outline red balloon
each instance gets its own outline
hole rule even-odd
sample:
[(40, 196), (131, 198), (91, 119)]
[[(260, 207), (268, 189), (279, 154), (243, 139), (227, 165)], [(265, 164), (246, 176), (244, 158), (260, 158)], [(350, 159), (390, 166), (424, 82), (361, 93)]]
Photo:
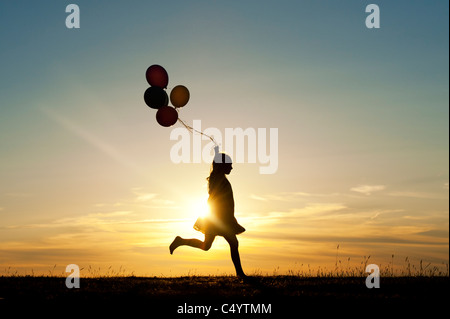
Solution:
[(146, 78), (148, 82), (151, 86), (155, 86), (161, 88), (167, 88), (167, 87), (169, 80), (168, 74), (167, 72), (162, 66), (158, 65), (152, 65), (147, 69), (146, 74)]
[(169, 106), (164, 106), (160, 108), (159, 108), (156, 114), (156, 119), (158, 123), (162, 126), (167, 127), (169, 127), (173, 125), (177, 122), (178, 118), (178, 112), (173, 107)]

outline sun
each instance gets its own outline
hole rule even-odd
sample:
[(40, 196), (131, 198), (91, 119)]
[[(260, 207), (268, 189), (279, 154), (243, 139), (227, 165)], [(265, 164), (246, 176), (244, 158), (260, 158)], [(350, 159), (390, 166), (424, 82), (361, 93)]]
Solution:
[(209, 206), (207, 202), (208, 197), (206, 196), (201, 196), (203, 197), (198, 197), (194, 199), (190, 202), (189, 209), (189, 213), (193, 218), (204, 217), (208, 215), (210, 210), (209, 211)]

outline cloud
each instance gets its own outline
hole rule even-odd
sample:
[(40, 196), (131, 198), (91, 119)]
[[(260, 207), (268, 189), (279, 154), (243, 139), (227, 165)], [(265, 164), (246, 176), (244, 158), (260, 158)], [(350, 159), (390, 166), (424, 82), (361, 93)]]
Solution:
[(356, 236), (346, 236), (342, 234), (328, 235), (312, 235), (308, 234), (302, 235), (284, 232), (284, 233), (279, 232), (275, 233), (254, 232), (246, 236), (254, 238), (274, 239), (296, 241), (313, 242), (320, 243), (318, 242), (333, 243), (335, 242), (344, 243), (371, 244), (397, 244), (420, 245), (428, 245), (430, 244), (438, 246), (445, 246), (449, 243), (436, 241), (434, 242), (423, 240), (397, 237), (393, 236), (371, 236), (373, 235), (366, 236), (362, 236), (359, 234)]
[(25, 198), (34, 196), (34, 195), (29, 193), (15, 192), (6, 192), (8, 193), (4, 193), (3, 195), (8, 197)]
[(252, 199), (260, 201), (268, 201), (268, 199), (263, 197), (252, 194), (250, 196), (251, 200)]
[(416, 233), (419, 235), (429, 236), (433, 237), (442, 238), (448, 238), (449, 236), (449, 232), (448, 230), (432, 229), (427, 231)]
[(146, 191), (139, 187), (134, 187), (136, 188), (131, 188), (131, 196), (124, 198), (118, 199), (118, 201), (114, 203), (97, 203), (93, 206), (97, 208), (110, 209), (116, 209), (119, 207), (124, 210), (130, 210), (134, 211), (140, 208), (163, 208), (172, 209), (179, 208), (174, 200), (160, 198), (160, 194)]
[(130, 211), (112, 211), (114, 212), (100, 213), (94, 213), (75, 217), (71, 217), (58, 219), (45, 223), (40, 223), (8, 226), (7, 228), (11, 229), (28, 228), (26, 229), (47, 228), (74, 227), (101, 227), (101, 226), (114, 224), (123, 223), (125, 217), (130, 215), (134, 212)]
[(324, 194), (318, 193), (296, 192), (281, 192), (279, 193), (263, 195), (258, 195), (254, 194), (250, 195), (250, 198), (255, 200), (262, 201), (278, 201), (289, 202), (296, 201), (300, 199), (313, 198), (318, 198), (341, 197), (350, 197), (346, 194), (334, 193), (330, 193)]
[(165, 218), (143, 219), (133, 219), (133, 211), (113, 211), (115, 212), (95, 213), (74, 217), (64, 218), (58, 219), (44, 223), (40, 223), (16, 225), (7, 226), (6, 229), (27, 229), (50, 228), (62, 228), (69, 227), (82, 229), (87, 228), (91, 229), (96, 228), (106, 230), (111, 230), (116, 225), (127, 225), (134, 224), (138, 225), (143, 224), (159, 224), (192, 221), (188, 218)]
[(160, 199), (156, 198), (157, 199), (153, 199), (152, 202), (153, 203), (158, 206), (151, 206), (155, 208), (157, 207), (168, 208), (179, 208), (179, 206), (175, 205), (175, 202), (171, 200), (164, 199)]
[(423, 192), (405, 191), (402, 192), (392, 192), (388, 194), (389, 196), (398, 197), (406, 197), (424, 199), (446, 199), (449, 197), (438, 194), (428, 193)]
[(150, 205), (146, 207), (159, 208), (178, 208), (173, 200), (164, 199), (158, 198), (159, 194), (155, 193), (145, 192), (142, 191), (142, 188), (133, 188), (132, 191), (136, 197), (135, 197), (134, 201), (138, 203)]
[(284, 222), (289, 222), (290, 225), (294, 227), (296, 224), (304, 222), (307, 220), (311, 220), (329, 218), (325, 216), (330, 216), (337, 212), (347, 209), (346, 205), (339, 203), (311, 203), (302, 208), (291, 209), (290, 211), (275, 211), (271, 212), (264, 216), (243, 217), (242, 220), (247, 220), (251, 222), (259, 225), (268, 224), (273, 225), (277, 223)]
[(341, 203), (311, 203), (306, 206), (306, 207), (299, 209), (294, 210), (293, 213), (297, 216), (320, 216), (327, 215), (327, 214), (335, 212), (340, 211), (347, 208), (347, 206)]
[(376, 192), (384, 190), (387, 187), (383, 185), (362, 185), (355, 187), (351, 188), (351, 192), (352, 191), (360, 193), (367, 195), (371, 195), (374, 192)]
[(145, 202), (149, 201), (153, 199), (158, 195), (153, 193), (149, 193), (147, 194), (140, 194), (136, 197), (135, 201), (138, 202)]

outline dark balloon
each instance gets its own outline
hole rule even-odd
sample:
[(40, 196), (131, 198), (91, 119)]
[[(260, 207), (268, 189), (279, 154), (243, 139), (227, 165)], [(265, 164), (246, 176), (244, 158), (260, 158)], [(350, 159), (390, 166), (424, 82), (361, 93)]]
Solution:
[(151, 108), (156, 109), (158, 109), (169, 104), (169, 99), (167, 94), (165, 90), (161, 88), (157, 87), (150, 87), (145, 91), (144, 96), (145, 103)]
[(165, 127), (169, 127), (173, 125), (177, 122), (178, 118), (178, 113), (173, 107), (169, 106), (166, 106), (159, 108), (156, 114), (156, 119), (157, 121), (160, 125)]
[(167, 87), (169, 80), (168, 74), (167, 72), (162, 66), (158, 65), (152, 65), (147, 69), (146, 74), (146, 78), (148, 82), (151, 86), (155, 86), (161, 88), (167, 88)]

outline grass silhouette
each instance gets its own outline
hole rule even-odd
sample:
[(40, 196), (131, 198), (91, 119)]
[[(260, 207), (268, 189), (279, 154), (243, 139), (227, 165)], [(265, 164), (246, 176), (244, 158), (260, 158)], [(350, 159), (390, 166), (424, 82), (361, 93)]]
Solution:
[(71, 307), (75, 306), (109, 309), (110, 305), (125, 307), (129, 309), (151, 309), (157, 313), (176, 313), (176, 308), (183, 304), (210, 305), (218, 309), (225, 304), (261, 304), (270, 305), (276, 319), (299, 311), (314, 310), (329, 311), (333, 309), (334, 314), (339, 309), (348, 309), (351, 313), (356, 307), (364, 307), (380, 314), (384, 311), (400, 311), (404, 314), (413, 314), (417, 311), (442, 311), (447, 304), (448, 296), (449, 278), (444, 276), (382, 277), (380, 289), (368, 289), (365, 285), (365, 277), (333, 277), (328, 275), (323, 276), (309, 277), (280, 275), (276, 276), (254, 276), (250, 282), (245, 282), (234, 276), (190, 276), (166, 278), (158, 277), (150, 277), (120, 276), (80, 278), (80, 289), (65, 287), (65, 276), (0, 276), (0, 308), (11, 306), (15, 309), (19, 309), (21, 305), (37, 304), (41, 307)]
[(449, 297), (449, 263), (434, 264), (421, 260), (414, 265), (408, 257), (400, 259), (393, 255), (388, 263), (380, 266), (380, 288), (367, 289), (365, 282), (368, 275), (365, 271), (367, 265), (371, 263), (371, 256), (363, 256), (360, 261), (353, 263), (350, 257), (340, 258), (338, 246), (335, 263), (331, 268), (321, 267), (314, 268), (307, 264), (301, 264), (282, 272), (278, 266), (270, 274), (257, 270), (249, 274), (253, 278), (249, 281), (243, 281), (233, 275), (223, 275), (199, 276), (190, 270), (186, 276), (172, 277), (140, 277), (121, 266), (117, 269), (111, 266), (105, 269), (89, 265), (80, 269), (80, 288), (66, 288), (65, 281), (68, 273), (58, 271), (59, 267), (55, 264), (47, 271), (37, 275), (33, 270), (27, 274), (22, 274), (10, 267), (4, 269), (0, 273), (0, 309), (11, 305), (15, 310), (20, 309), (22, 304), (36, 304), (42, 307), (70, 307), (74, 305), (94, 307), (98, 306), (104, 311), (113, 305), (135, 310), (150, 307), (160, 313), (175, 313), (178, 306), (187, 304), (210, 305), (219, 309), (224, 304), (271, 304), (274, 318), (281, 318), (304, 309), (329, 313), (333, 316), (340, 312), (336, 309), (346, 309), (352, 313), (359, 306), (379, 315), (395, 311), (402, 315), (415, 314), (419, 311), (430, 313), (443, 311)]

